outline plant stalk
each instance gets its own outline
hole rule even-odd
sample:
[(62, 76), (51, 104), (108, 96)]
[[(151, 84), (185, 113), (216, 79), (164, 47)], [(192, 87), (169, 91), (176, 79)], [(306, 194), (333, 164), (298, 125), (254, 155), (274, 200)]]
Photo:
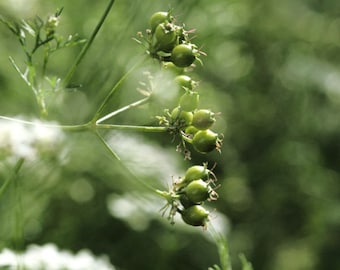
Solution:
[(115, 1), (116, 0), (110, 0), (110, 1), (103, 14), (101, 18), (88, 41), (84, 46), (67, 74), (63, 82), (63, 87), (67, 87), (77, 68), (89, 49), (97, 35), (102, 26), (110, 11)]

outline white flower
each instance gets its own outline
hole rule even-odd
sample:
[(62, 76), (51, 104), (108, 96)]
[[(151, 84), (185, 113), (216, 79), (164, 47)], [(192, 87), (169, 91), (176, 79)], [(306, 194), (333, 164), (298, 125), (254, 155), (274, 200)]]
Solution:
[(6, 119), (2, 118), (0, 121), (0, 160), (4, 159), (15, 162), (19, 158), (23, 158), (28, 161), (32, 161), (36, 160), (43, 155), (51, 155), (61, 154), (60, 150), (64, 137), (62, 132), (54, 123), (38, 121), (31, 122), (21, 121), (23, 120)]
[(123, 132), (113, 131), (108, 140), (109, 144), (118, 155), (126, 166), (128, 168), (134, 173), (140, 177), (143, 177), (153, 179), (157, 176), (158, 181), (164, 185), (171, 182), (173, 176), (177, 177), (184, 174), (181, 168), (180, 161), (177, 157), (177, 154), (174, 149), (176, 147), (169, 149), (147, 141), (142, 136), (127, 134)]
[(0, 4), (2, 4), (6, 7), (14, 12), (25, 13), (27, 14), (32, 13), (32, 6), (33, 8), (36, 4), (37, 0), (9, 0), (5, 1), (1, 1), (4, 2)]
[(115, 270), (114, 266), (110, 264), (109, 260), (106, 256), (96, 257), (89, 251), (85, 250), (81, 250), (76, 255), (68, 251), (60, 251), (55, 244), (47, 244), (42, 246), (34, 245), (29, 246), (25, 253), (16, 253), (13, 251), (5, 248), (0, 254), (0, 267), (7, 267), (8, 270), (14, 270), (22, 267), (28, 270), (94, 270), (92, 269), (101, 270)]

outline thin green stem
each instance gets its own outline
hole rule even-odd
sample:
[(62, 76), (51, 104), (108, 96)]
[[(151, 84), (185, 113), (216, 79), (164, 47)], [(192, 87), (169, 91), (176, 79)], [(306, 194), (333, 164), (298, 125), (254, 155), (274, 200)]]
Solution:
[(96, 135), (105, 147), (113, 157), (119, 161), (121, 161), (120, 158), (113, 150), (108, 144), (98, 131), (95, 132)]
[(30, 81), (27, 77), (29, 72), (29, 69), (26, 69), (25, 73), (22, 73), (18, 66), (16, 64), (13, 58), (11, 57), (9, 57), (9, 59), (11, 63), (20, 76), (24, 81), (32, 90), (36, 96), (38, 95), (38, 91), (35, 87)]
[(230, 260), (229, 248), (227, 240), (224, 236), (217, 232), (212, 223), (210, 221), (209, 227), (209, 231), (216, 244), (218, 250), (220, 261), (221, 266), (221, 270), (232, 270), (231, 259)]
[(20, 158), (17, 162), (13, 170), (12, 174), (8, 177), (0, 188), (0, 198), (6, 190), (9, 185), (17, 176), (20, 170), (21, 169), (24, 162), (24, 158)]
[(142, 58), (141, 60), (137, 62), (120, 78), (118, 82), (114, 83), (114, 84), (111, 89), (108, 93), (107, 95), (96, 112), (92, 120), (92, 122), (97, 122), (101, 114), (105, 108), (105, 107), (116, 91), (117, 90), (118, 90), (121, 85), (127, 78), (130, 74), (132, 72), (142, 63), (144, 62), (145, 58)]
[(118, 114), (133, 108), (141, 105), (147, 103), (150, 97), (150, 96), (147, 97), (132, 103), (119, 109), (112, 112), (97, 120), (96, 123), (97, 124), (98, 124)]
[(112, 156), (114, 158), (118, 160), (120, 165), (123, 167), (124, 167), (124, 171), (128, 172), (136, 182), (137, 182), (142, 186), (148, 190), (159, 195), (158, 190), (153, 187), (140, 179), (132, 173), (130, 169), (125, 166), (121, 161), (119, 157), (110, 146), (107, 142), (97, 130), (95, 133), (96, 135), (108, 151)]
[(38, 126), (50, 128), (59, 128), (65, 131), (78, 132), (90, 130), (108, 129), (125, 130), (129, 131), (150, 132), (164, 132), (168, 131), (168, 127), (148, 126), (125, 125), (103, 124), (94, 124), (91, 122), (83, 124), (77, 125), (66, 125), (50, 124), (46, 124), (39, 122), (33, 122), (14, 118), (5, 116), (0, 116), (0, 119), (6, 120), (22, 124), (34, 126)]
[(22, 199), (22, 190), (19, 182), (17, 177), (14, 177), (13, 182), (14, 182), (15, 198), (15, 225), (13, 229), (14, 231), (15, 249), (20, 251), (23, 247), (24, 237), (24, 217)]
[(102, 26), (110, 11), (115, 1), (116, 0), (110, 0), (110, 1), (103, 14), (100, 20), (94, 30), (90, 38), (86, 44), (84, 46), (80, 52), (74, 63), (71, 67), (65, 78), (63, 82), (64, 86), (68, 85), (76, 70), (82, 60), (86, 54), (88, 50), (92, 44)]
[(126, 125), (122, 125), (104, 124), (97, 124), (96, 127), (98, 129), (109, 129), (126, 130), (144, 132), (164, 132), (168, 131), (168, 128), (166, 127), (147, 126), (142, 126)]
[(35, 86), (35, 70), (32, 64), (28, 62), (28, 66), (25, 72), (26, 73), (22, 73), (18, 66), (16, 64), (13, 58), (9, 57), (10, 62), (11, 62), (15, 69), (26, 84), (30, 87), (34, 94), (36, 98), (36, 100), (40, 109), (40, 112), (43, 117), (47, 117), (47, 110), (45, 101), (43, 93), (43, 91)]
[(0, 116), (0, 119), (6, 120), (10, 121), (27, 125), (36, 126), (40, 126), (50, 128), (59, 128), (66, 131), (80, 131), (89, 130), (93, 129), (92, 124), (93, 123), (89, 123), (77, 125), (66, 125), (50, 124), (46, 124), (39, 122), (34, 122), (23, 120), (5, 116)]

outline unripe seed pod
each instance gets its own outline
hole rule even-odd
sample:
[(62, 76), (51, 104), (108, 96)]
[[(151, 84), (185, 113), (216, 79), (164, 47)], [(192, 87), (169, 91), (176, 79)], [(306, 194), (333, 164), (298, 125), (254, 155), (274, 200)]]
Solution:
[(193, 91), (188, 91), (182, 95), (179, 102), (180, 107), (185, 111), (191, 111), (195, 110), (198, 106), (199, 100), (199, 95), (197, 92)]
[(190, 200), (189, 199), (185, 193), (184, 193), (180, 195), (179, 199), (181, 203), (184, 208), (188, 208), (192, 206), (197, 204), (198, 203), (194, 203)]
[(191, 78), (189, 76), (185, 75), (178, 75), (177, 77), (176, 75), (175, 81), (181, 88), (184, 87), (185, 89), (192, 90), (193, 86), (193, 82)]
[(184, 188), (184, 191), (188, 199), (195, 204), (204, 202), (206, 200), (209, 198), (209, 191), (211, 190), (210, 187), (207, 182), (205, 182), (201, 179), (197, 180), (195, 180), (188, 184), (188, 186)]
[(205, 130), (201, 130), (196, 133), (193, 138), (192, 143), (195, 150), (201, 153), (207, 153), (212, 151), (218, 147), (218, 134), (214, 132), (209, 129)]
[(198, 129), (203, 130), (209, 129), (214, 123), (216, 121), (215, 117), (215, 113), (214, 113), (209, 110), (205, 109), (201, 109), (194, 112), (192, 124), (194, 126)]
[(193, 115), (192, 112), (185, 111), (180, 108), (181, 107), (175, 107), (171, 113), (171, 118), (173, 122), (179, 121), (179, 124), (184, 127), (189, 126), (191, 123)]
[(196, 165), (189, 167), (186, 172), (183, 181), (184, 181), (188, 183), (195, 180), (202, 179), (204, 180), (208, 178), (210, 172), (209, 169), (206, 168), (206, 166)]
[(156, 45), (157, 43), (156, 48), (164, 51), (171, 52), (171, 51), (175, 45), (176, 39), (176, 28), (173, 24), (169, 23), (161, 23), (156, 27), (155, 31)]
[(188, 224), (194, 226), (205, 226), (209, 219), (209, 212), (203, 207), (199, 205), (194, 205), (190, 207), (183, 210), (181, 214), (182, 216), (183, 221)]
[(149, 24), (150, 24), (152, 32), (154, 32), (156, 28), (158, 25), (167, 21), (168, 21), (169, 17), (169, 16), (168, 12), (155, 12), (150, 18)]
[(179, 74), (183, 73), (183, 68), (178, 67), (174, 64), (171, 62), (162, 62), (162, 65), (164, 69), (172, 72), (175, 74)]
[(198, 131), (198, 129), (192, 125), (191, 125), (187, 127), (186, 126), (185, 133), (192, 136), (194, 136)]
[(194, 45), (192, 44), (179, 44), (173, 48), (171, 55), (171, 59), (174, 64), (179, 67), (188, 67), (194, 62), (196, 58), (194, 50)]

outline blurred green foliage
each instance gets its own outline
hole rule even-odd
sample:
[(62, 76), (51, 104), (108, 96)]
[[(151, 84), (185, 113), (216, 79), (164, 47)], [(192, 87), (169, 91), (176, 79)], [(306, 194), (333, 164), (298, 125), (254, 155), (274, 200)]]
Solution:
[[(133, 64), (144, 51), (133, 39), (138, 31), (144, 31), (153, 12), (172, 8), (179, 21), (185, 22), (187, 28), (196, 28), (196, 41), (207, 54), (193, 76), (201, 82), (202, 107), (221, 112), (216, 129), (224, 130), (225, 136), (222, 154), (194, 155), (191, 162), (181, 160), (170, 137), (157, 134), (131, 135), (140, 145), (136, 144), (121, 150), (124, 164), (112, 159), (100, 143), (95, 141), (91, 134), (67, 134), (68, 154), (61, 165), (51, 160), (41, 160), (24, 167), (18, 179), (0, 199), (0, 247), (23, 248), (30, 243), (42, 243), (54, 242), (63, 249), (78, 250), (86, 247), (96, 254), (108, 254), (114, 265), (122, 269), (205, 269), (218, 262), (218, 252), (213, 243), (209, 241), (195, 228), (183, 229), (180, 225), (170, 226), (166, 221), (147, 211), (150, 205), (143, 200), (144, 189), (133, 180), (135, 176), (159, 188), (171, 182), (171, 176), (178, 176), (191, 164), (217, 161), (215, 172), (221, 184), (219, 200), (212, 206), (229, 219), (230, 228), (227, 233), (234, 269), (240, 269), (239, 253), (244, 253), (255, 269), (270, 270), (340, 269), (340, 68), (340, 2), (335, 0), (323, 1), (316, 0), (260, 1), (240, 0), (188, 1), (122, 1), (118, 0), (90, 50), (71, 81), (76, 84), (82, 84), (82, 88), (51, 94), (49, 119), (65, 124), (79, 124), (89, 120), (110, 88)], [(0, 6), (2, 16), (19, 19), (52, 14), (57, 8), (64, 7), (59, 30), (64, 35), (77, 33), (83, 38), (89, 37), (108, 1), (27, 0), (17, 5), (15, 1), (1, 1)], [(18, 76), (8, 60), (9, 55), (22, 64), (24, 56), (16, 40), (5, 26), (0, 25), (0, 115), (39, 117), (39, 112), (32, 93)], [(150, 222), (138, 230), (109, 212), (108, 202), (111, 195), (120, 196), (132, 192), (145, 206), (145, 215), (150, 215)], [(145, 79), (142, 74), (147, 70), (153, 71), (158, 64), (151, 61), (131, 75), (111, 104), (112, 109), (138, 99), (137, 84)], [(63, 78), (79, 51), (79, 46), (57, 52), (49, 66), (49, 73)], [(152, 116), (165, 108), (143, 107), (114, 118), (117, 123), (152, 124)], [(166, 156), (143, 171), (143, 159), (133, 159), (138, 153), (147, 160), (153, 153), (142, 147), (145, 143)], [(115, 145), (124, 143), (122, 136), (113, 138)], [(0, 181), (6, 177), (6, 171), (1, 165)], [(155, 200), (156, 209), (163, 207), (163, 202)], [(128, 166), (135, 175), (127, 171), (123, 166)]]

